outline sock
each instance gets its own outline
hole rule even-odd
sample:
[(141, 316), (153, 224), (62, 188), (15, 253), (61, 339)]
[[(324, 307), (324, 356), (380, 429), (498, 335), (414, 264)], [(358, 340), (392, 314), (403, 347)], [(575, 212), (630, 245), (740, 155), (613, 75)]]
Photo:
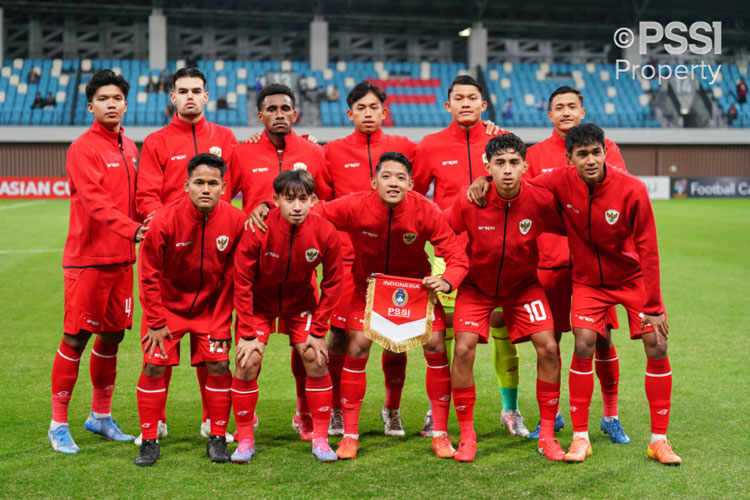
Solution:
[(449, 362), (446, 353), (423, 353), (427, 362), (426, 379), (426, 388), (432, 412), (433, 420), (433, 431), (443, 432), (447, 432), (447, 424), (450, 407), (451, 391), (450, 371)]
[(672, 374), (668, 357), (661, 359), (647, 359), (645, 386), (646, 395), (649, 403), (651, 418), (651, 432), (654, 434), (666, 434), (669, 423), (669, 414), (671, 406)]
[(537, 379), (537, 385), (536, 392), (540, 415), (540, 427), (539, 438), (542, 439), (554, 437), (554, 423), (556, 416), (560, 393), (560, 383), (553, 383), (547, 382)]
[(405, 381), (407, 360), (407, 356), (390, 356), (384, 351), (381, 358), (382, 369), (384, 373), (386, 394), (384, 407), (388, 409), (399, 409), (401, 400), (402, 393)]
[(329, 359), (328, 368), (332, 383), (333, 388), (332, 391), (332, 409), (341, 409), (341, 395), (340, 390), (342, 371), (345, 360), (345, 355), (329, 355)]
[(253, 417), (256, 409), (258, 398), (258, 391), (257, 378), (252, 380), (247, 381), (240, 379), (235, 376), (232, 381), (231, 390), (231, 400), (234, 411), (235, 420), (237, 427), (237, 431), (235, 436), (237, 441), (247, 439), (254, 440)]
[(111, 401), (115, 383), (117, 371), (117, 353), (119, 348), (119, 344), (108, 344), (101, 342), (99, 337), (97, 336), (92, 349), (90, 361), (90, 373), (93, 389), (92, 405), (91, 410), (96, 414), (103, 414), (108, 416), (111, 412)]
[(650, 442), (651, 443), (664, 439), (666, 439), (666, 434), (656, 434), (652, 433), (651, 435)]
[[(169, 386), (171, 381), (173, 366), (167, 366), (165, 371), (164, 378), (164, 385), (166, 392), (166, 398), (168, 399)], [(161, 422), (166, 423), (166, 404), (164, 410), (160, 418)]]
[(291, 369), (295, 380), (297, 400), (296, 402), (297, 406), (296, 411), (300, 414), (309, 414), (310, 410), (306, 398), (306, 371), (304, 367), (304, 363), (300, 355), (295, 348), (292, 348), (291, 361)]
[(613, 343), (608, 350), (596, 350), (595, 359), (595, 371), (600, 383), (603, 406), (603, 413), (604, 417), (612, 417), (618, 415), (618, 396), (619, 374), (619, 360)]
[(449, 365), (451, 365), (454, 352), (453, 348), (454, 338), (454, 327), (446, 327), (445, 343), (446, 349), (446, 353), (448, 360)]
[(327, 438), (331, 410), (332, 384), (330, 376), (331, 375), (327, 374), (321, 377), (312, 377), (308, 376), (306, 379), (306, 398), (308, 402), (313, 423), (313, 439), (322, 438)]
[(589, 409), (593, 391), (594, 382), (593, 378), (592, 358), (578, 358), (574, 352), (569, 374), (569, 386), (571, 418), (574, 432), (583, 432), (588, 430)]
[(142, 372), (137, 385), (137, 403), (142, 435), (142, 440), (153, 439), (157, 439), (158, 435), (158, 422), (161, 414), (166, 403), (166, 390), (164, 386), (164, 380), (162, 376), (156, 377), (150, 377)]
[(66, 425), (68, 421), (68, 407), (77, 378), (81, 357), (83, 350), (78, 351), (74, 349), (63, 340), (56, 354), (53, 365), (51, 379), (52, 401), (52, 421)]
[(231, 407), (231, 400), (230, 389), (232, 385), (232, 377), (230, 373), (220, 375), (214, 375), (208, 374), (206, 382), (206, 398), (208, 405), (210, 424), (211, 428), (210, 435), (225, 436)]
[(366, 373), (366, 365), (369, 358), (355, 358), (351, 357), (347, 354), (345, 357), (345, 362), (342, 373), (341, 382), (341, 402), (344, 425), (346, 435), (359, 435), (359, 429), (358, 431), (359, 418), (362, 402), (366, 392), (366, 386), (367, 382)]
[(204, 364), (198, 365), (195, 368), (201, 396), (203, 412), (202, 421), (204, 422), (210, 419), (210, 415), (208, 407), (208, 402), (207, 400), (205, 387), (208, 375), (208, 372)]
[(574, 431), (573, 435), (573, 439), (580, 437), (585, 438), (585, 439), (590, 441), (588, 431), (582, 431), (580, 432)]
[(476, 442), (476, 435), (473, 424), (473, 415), (476, 398), (475, 384), (470, 386), (461, 388), (452, 387), (453, 400), (461, 435), (461, 442), (470, 441)]
[[(558, 342), (557, 349), (557, 353), (559, 365), (561, 368), (561, 372), (562, 370), (562, 360), (560, 348), (560, 347)], [(557, 407), (557, 412), (555, 413), (559, 414), (560, 412), (559, 405), (559, 401)]]
[(506, 326), (500, 328), (490, 328), (490, 333), (493, 338), (492, 342), (493, 352), (493, 365), (498, 382), (501, 388), (501, 392), (503, 404), (503, 410), (514, 410), (518, 409), (518, 396), (519, 374), (518, 370), (519, 364), (519, 358), (517, 346), (511, 343)]

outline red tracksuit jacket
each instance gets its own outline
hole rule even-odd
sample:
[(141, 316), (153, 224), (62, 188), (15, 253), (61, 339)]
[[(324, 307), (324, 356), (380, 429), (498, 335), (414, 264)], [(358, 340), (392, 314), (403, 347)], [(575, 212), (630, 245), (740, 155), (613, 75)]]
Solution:
[(545, 189), (530, 184), (522, 180), (520, 193), (510, 200), (503, 199), (492, 184), (486, 199), (488, 205), (481, 209), (466, 199), (467, 187), (462, 189), (455, 203), (446, 214), (448, 221), (456, 233), (467, 232), (469, 237), (468, 253), (470, 266), (466, 281), (472, 283), (488, 296), (513, 296), (537, 281), (537, 264), (538, 260), (537, 237), (544, 232), (554, 231), (561, 234), (564, 230), (562, 221), (552, 194)]
[[(267, 216), (268, 229), (264, 232), (246, 232), (239, 245), (235, 262), (235, 306), (237, 313), (237, 332), (241, 338), (252, 339), (256, 337), (254, 313), (279, 316), (285, 314), (296, 314), (306, 311), (312, 312), (310, 334), (320, 338), (326, 335), (331, 314), (339, 301), (342, 289), (342, 270), (339, 237), (333, 225), (315, 213), (310, 213), (302, 225), (292, 225), (281, 216), (280, 210), (273, 208)], [(323, 267), (323, 278), (320, 284), (320, 301), (316, 300), (312, 279), (313, 273), (320, 263)]]
[(607, 167), (605, 180), (591, 187), (580, 178), (574, 166), (567, 166), (539, 176), (533, 182), (550, 190), (560, 205), (573, 259), (572, 278), (575, 283), (597, 286), (619, 286), (641, 276), (645, 279), (646, 298), (643, 308), (643, 313), (656, 314), (664, 313), (661, 296), (656, 224), (647, 190), (643, 182), (620, 169)]
[(141, 224), (137, 221), (135, 201), (137, 149), (133, 141), (125, 137), (123, 129), (118, 133), (111, 132), (94, 120), (93, 125), (72, 143), (66, 154), (66, 171), (69, 178), (71, 195), (69, 221), (69, 230), (64, 250), (62, 263), (64, 268), (94, 267), (121, 264), (132, 264), (135, 260), (135, 236)]
[(285, 138), (285, 147), (283, 151), (278, 151), (268, 136), (265, 128), (258, 143), (244, 143), (233, 149), (230, 159), (232, 173), (231, 186), (232, 198), (241, 191), (243, 211), (249, 213), (263, 201), (270, 203), (274, 193), (273, 181), (283, 170), (306, 169), (311, 173), (316, 183), (316, 195), (322, 199), (331, 199), (330, 188), (325, 179), (325, 158), (321, 147), (297, 135), (292, 131)]
[(426, 193), (433, 179), (435, 180), (434, 201), (442, 210), (449, 208), (454, 202), (461, 187), (468, 186), (477, 178), (486, 174), (483, 158), (486, 145), (492, 137), (487, 135), (485, 125), (481, 122), (469, 130), (463, 130), (453, 120), (447, 128), (439, 132), (425, 136), (418, 146), (413, 170), (414, 190), (422, 194)]
[[(552, 135), (545, 140), (530, 147), (527, 151), (526, 159), (529, 163), (529, 167), (526, 173), (526, 178), (531, 179), (557, 168), (562, 168), (568, 165), (566, 157), (565, 139), (561, 138), (554, 129)], [(538, 240), (539, 252), (539, 269), (571, 268), (570, 253), (567, 237), (554, 234), (542, 234)], [(608, 139), (604, 139), (607, 150), (605, 160), (607, 164), (626, 170), (625, 163), (616, 144)]]
[(375, 190), (352, 194), (330, 202), (317, 203), (314, 208), (338, 229), (349, 233), (355, 252), (353, 271), (354, 281), (359, 293), (367, 286), (367, 280), (373, 273), (383, 273), (402, 277), (421, 278), (430, 275), (431, 266), (424, 248), (426, 242), (430, 241), (445, 259), (447, 268), (442, 277), (454, 288), (460, 284), (468, 270), (468, 259), (457, 238), (438, 208), (422, 195), (409, 190), (406, 198), (397, 207), (390, 209), (383, 204)]
[[(383, 153), (393, 151), (402, 153), (414, 163), (417, 144), (406, 137), (386, 134), (380, 129), (371, 135), (364, 134), (355, 130), (352, 134), (342, 139), (338, 139), (328, 142), (324, 147), (327, 168), (326, 173), (326, 181), (331, 186), (334, 198), (338, 198), (355, 192), (371, 190), (371, 180), (374, 176), (374, 171), (380, 157)], [(349, 235), (344, 232), (340, 233), (343, 257), (346, 260), (353, 260), (354, 256), (353, 249)]]
[(232, 295), (233, 283), (232, 276), (235, 250), (244, 231), (245, 217), (242, 212), (223, 200), (209, 213), (205, 214), (195, 208), (187, 195), (168, 205), (156, 213), (150, 224), (146, 237), (140, 246), (138, 265), (140, 300), (144, 313), (143, 317), (149, 328), (159, 328), (166, 324), (165, 310), (187, 317), (199, 317), (207, 314), (211, 316), (210, 334), (212, 340), (231, 340), (230, 329), (233, 305)]
[[(232, 148), (239, 143), (230, 129), (207, 121), (204, 117), (193, 125), (181, 119), (175, 114), (170, 124), (147, 136), (143, 144), (138, 175), (136, 199), (139, 213), (144, 217), (154, 211), (185, 195), (184, 182), (187, 177), (187, 164), (192, 157), (200, 153), (215, 153), (227, 160)], [(224, 199), (230, 201), (229, 188)], [(225, 181), (229, 182), (229, 176), (225, 174)]]

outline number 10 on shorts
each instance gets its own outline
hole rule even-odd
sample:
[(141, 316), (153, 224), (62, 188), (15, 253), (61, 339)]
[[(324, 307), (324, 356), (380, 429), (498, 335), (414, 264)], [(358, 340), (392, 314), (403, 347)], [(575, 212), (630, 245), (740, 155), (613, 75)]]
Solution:
[(541, 300), (536, 300), (531, 302), (523, 305), (525, 309), (529, 315), (531, 322), (542, 321), (547, 319), (547, 314), (544, 308), (544, 306)]

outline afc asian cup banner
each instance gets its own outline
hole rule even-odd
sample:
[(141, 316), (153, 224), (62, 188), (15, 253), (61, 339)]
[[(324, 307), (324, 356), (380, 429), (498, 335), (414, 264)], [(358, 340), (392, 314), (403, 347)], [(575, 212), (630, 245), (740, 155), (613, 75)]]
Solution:
[(431, 337), (434, 305), (436, 298), (434, 293), (430, 293), (423, 287), (421, 279), (416, 279), (385, 275), (378, 275), (370, 279), (368, 287), (364, 324), (364, 333), (367, 338), (376, 342), (386, 349), (398, 353), (426, 344)]
[(62, 199), (70, 197), (70, 189), (67, 177), (0, 177), (0, 199)]

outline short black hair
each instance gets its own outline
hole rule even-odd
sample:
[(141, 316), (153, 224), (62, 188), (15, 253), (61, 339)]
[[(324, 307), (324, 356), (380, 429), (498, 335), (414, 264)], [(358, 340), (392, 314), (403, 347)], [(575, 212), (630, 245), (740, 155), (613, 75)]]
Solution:
[(189, 77), (195, 78), (199, 78), (202, 80), (204, 89), (206, 88), (207, 84), (207, 80), (204, 74), (199, 68), (195, 67), (183, 67), (174, 74), (172, 78), (172, 88), (176, 90), (176, 83), (178, 79)]
[(301, 169), (299, 170), (287, 170), (280, 173), (273, 181), (273, 188), (275, 193), (279, 196), (290, 195), (296, 197), (303, 195), (312, 196), (315, 191), (316, 185), (312, 175), (306, 170)]
[(296, 99), (294, 93), (290, 87), (279, 83), (272, 83), (262, 88), (258, 93), (256, 97), (256, 105), (259, 112), (261, 110), (261, 106), (265, 98), (270, 95), (277, 95), (281, 94), (289, 96), (291, 100), (293, 109), (296, 107)]
[(469, 85), (473, 86), (477, 88), (480, 94), (483, 94), (484, 90), (482, 86), (472, 77), (468, 75), (458, 75), (452, 82), (448, 90), (448, 98), (450, 101), (450, 96), (454, 86), (459, 85)]
[(387, 98), (386, 92), (382, 88), (375, 85), (368, 81), (362, 81), (355, 86), (349, 93), (346, 100), (350, 109), (352, 108), (353, 104), (365, 96), (369, 93), (373, 93), (383, 105)]
[(493, 137), (487, 144), (485, 150), (486, 161), (489, 163), (494, 156), (500, 155), (511, 150), (516, 151), (524, 160), (526, 157), (526, 146), (523, 140), (513, 133), (506, 133)]
[(584, 99), (583, 95), (579, 89), (575, 88), (568, 85), (559, 87), (552, 92), (548, 100), (548, 109), (551, 109), (553, 99), (557, 96), (570, 93), (575, 94), (578, 98), (580, 102), (581, 106), (583, 106)]
[(402, 164), (406, 169), (410, 178), (412, 174), (412, 164), (408, 158), (404, 154), (397, 152), (384, 152), (380, 157), (376, 166), (375, 171), (376, 176), (380, 170), (383, 163), (387, 161), (394, 161)]
[(565, 146), (568, 154), (572, 154), (573, 149), (577, 147), (599, 144), (604, 148), (605, 146), (605, 138), (604, 131), (597, 125), (593, 123), (584, 123), (573, 127), (566, 133)]
[(120, 88), (126, 100), (129, 92), (130, 86), (126, 79), (122, 75), (118, 75), (110, 69), (104, 69), (95, 72), (87, 84), (85, 90), (87, 102), (92, 102), (95, 94), (98, 89), (104, 86), (111, 85), (115, 85)]
[(226, 165), (223, 159), (217, 155), (206, 153), (203, 153), (193, 156), (188, 163), (187, 168), (188, 177), (190, 177), (195, 169), (201, 165), (219, 169), (220, 170), (222, 179), (223, 179), (226, 172)]

